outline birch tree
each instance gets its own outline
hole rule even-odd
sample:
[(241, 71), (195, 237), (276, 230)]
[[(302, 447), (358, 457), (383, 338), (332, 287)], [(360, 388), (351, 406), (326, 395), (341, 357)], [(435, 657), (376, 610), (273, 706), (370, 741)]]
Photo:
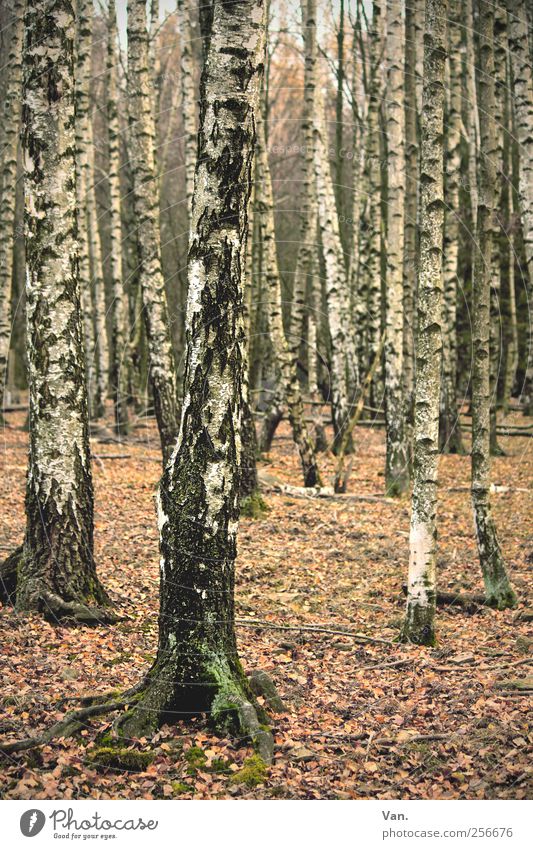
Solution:
[(0, 177), (0, 423), (3, 422), (4, 393), (7, 377), (7, 370), (11, 333), (11, 306), (15, 226), (16, 187), (18, 140), (20, 120), (21, 72), (24, 3), (20, 0), (11, 0), (10, 9), (12, 18), (10, 46), (8, 57), (7, 83), (3, 108), (3, 144), (0, 153), (1, 172)]
[(88, 389), (89, 409), (91, 415), (100, 415), (102, 411), (99, 407), (97, 396), (95, 340), (91, 286), (89, 239), (86, 202), (90, 184), (89, 161), (90, 121), (90, 87), (91, 71), (92, 13), (90, 0), (79, 0), (75, 3), (77, 28), (76, 41), (75, 93), (76, 99), (75, 140), (76, 144), (76, 184), (77, 218), (79, 250), (79, 280), (82, 314), (86, 363), (86, 377)]
[(494, 116), (495, 104), (494, 61), (494, 7), (489, 0), (480, 0), (479, 13), (478, 87), (479, 101), (480, 149), (478, 203), (473, 271), (473, 309), (472, 420), (471, 485), (475, 527), (480, 563), (484, 580), (487, 603), (502, 609), (514, 605), (516, 598), (508, 578), (491, 512), (490, 495), (490, 388), (489, 376), (490, 356), (490, 286), (496, 171), (497, 140)]
[(110, 250), (112, 289), (112, 353), (111, 384), (114, 403), (115, 429), (118, 436), (126, 435), (128, 431), (128, 416), (126, 380), (127, 376), (122, 252), (122, 220), (120, 178), (120, 132), (118, 112), (118, 92), (117, 69), (118, 61), (117, 26), (115, 0), (108, 0), (108, 32), (106, 76), (107, 83), (108, 170), (110, 233)]
[(431, 646), (435, 642), (434, 623), (436, 599), (436, 524), (440, 377), (442, 345), (442, 328), (441, 323), (444, 214), (443, 183), (443, 141), (445, 85), (446, 30), (448, 7), (447, 0), (426, 0), (424, 40), (424, 77), (421, 134), (421, 171), (420, 224), (421, 228), (418, 282), (418, 333), (416, 343), (416, 370), (414, 440), (414, 481), (412, 499), (409, 553), (408, 592), (406, 615), (402, 635), (404, 640)]
[(386, 17), (387, 29), (386, 38), (387, 94), (386, 118), (388, 150), (387, 247), (385, 373), (386, 451), (386, 491), (392, 495), (401, 495), (409, 488), (409, 465), (404, 424), (405, 410), (403, 387), (403, 352), (404, 330), (403, 301), (405, 196), (404, 93), (404, 71), (405, 35), (401, 0), (387, 0)]
[[(524, 0), (508, 0), (508, 18), (509, 46), (511, 61), (516, 132), (519, 151), (519, 205), (528, 274), (528, 286), (529, 304), (533, 303), (533, 80), (528, 30), (527, 7)], [(526, 375), (522, 393), (526, 414), (533, 414), (533, 321), (530, 316), (528, 327)]]
[(128, 74), (133, 162), (134, 204), (139, 232), (140, 276), (143, 300), (143, 311), (148, 342), (150, 377), (164, 461), (168, 460), (176, 442), (178, 427), (176, 373), (168, 323), (166, 298), (161, 263), (157, 181), (154, 156), (154, 129), (148, 63), (148, 36), (146, 24), (146, 9), (144, 0), (128, 0), (127, 12), (128, 56)]
[(264, 6), (257, 0), (242, 0), (237, 4), (214, 0), (208, 51), (202, 76), (199, 145), (188, 262), (189, 288), (186, 325), (187, 344), (184, 397), (179, 441), (161, 482), (158, 507), (161, 559), (161, 605), (157, 659), (145, 679), (137, 706), (125, 718), (124, 731), (136, 735), (146, 733), (170, 717), (208, 711), (214, 726), (250, 736), (266, 759), (273, 753), (271, 735), (260, 727), (252, 695), (237, 654), (234, 626), (234, 579), (238, 509), (241, 403), (244, 335), (242, 319), (243, 284), (242, 271), (246, 253), (247, 219), (255, 129), (254, 113), (258, 106), (264, 55)]
[(457, 406), (456, 381), (456, 364), (457, 356), (456, 335), (459, 259), (459, 190), (461, 174), (461, 135), (462, 129), (461, 106), (461, 5), (459, 0), (450, 0), (448, 34), (449, 38), (446, 137), (445, 157), (446, 161), (445, 186), (445, 243), (443, 274), (444, 295), (442, 384), (441, 388), (439, 445), (443, 453), (463, 453), (460, 421)]
[(190, 219), (194, 187), (194, 178), (197, 148), (197, 136), (195, 98), (194, 72), (192, 42), (191, 13), (190, 0), (177, 0), (178, 25), (181, 36), (180, 44), (181, 48), (180, 74), (181, 90), (182, 115), (184, 127), (184, 148), (186, 196), (188, 215)]
[[(296, 361), (291, 355), (288, 348), (283, 323), (281, 285), (277, 257), (272, 186), (264, 134), (265, 129), (262, 116), (258, 116), (258, 128), (256, 149), (257, 165), (256, 177), (259, 190), (255, 213), (260, 217), (261, 236), (264, 253), (265, 279), (268, 301), (268, 314), (269, 330), (276, 365), (278, 389), (276, 393), (276, 410), (279, 406), (277, 399), (281, 396), (287, 405), (294, 439), (299, 451), (305, 486), (319, 486), (321, 481), (313, 446), (306, 427), (302, 397), (297, 375)], [(268, 422), (268, 410), (264, 417)]]
[(30, 402), (30, 444), (26, 499), (27, 524), (24, 545), (7, 562), (16, 569), (16, 603), (19, 610), (40, 610), (50, 619), (66, 617), (79, 621), (97, 621), (108, 616), (102, 607), (109, 601), (96, 575), (93, 557), (93, 496), (89, 449), (87, 401), (81, 327), (76, 230), (74, 107), (74, 54), (76, 33), (73, 3), (68, 0), (39, 0), (26, 7), (23, 64), (23, 147), (24, 161), (27, 279), (27, 313)]

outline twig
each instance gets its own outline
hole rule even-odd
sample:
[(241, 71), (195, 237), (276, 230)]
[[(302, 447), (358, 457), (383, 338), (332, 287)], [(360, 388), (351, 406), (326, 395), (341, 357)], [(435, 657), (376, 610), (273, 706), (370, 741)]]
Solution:
[(304, 631), (316, 633), (324, 633), (349, 637), (364, 642), (373, 642), (388, 645), (397, 645), (394, 641), (369, 636), (354, 632), (333, 629), (317, 626), (286, 626), (258, 620), (259, 621), (244, 620), (236, 619), (235, 622), (237, 626), (260, 628), (285, 631)]

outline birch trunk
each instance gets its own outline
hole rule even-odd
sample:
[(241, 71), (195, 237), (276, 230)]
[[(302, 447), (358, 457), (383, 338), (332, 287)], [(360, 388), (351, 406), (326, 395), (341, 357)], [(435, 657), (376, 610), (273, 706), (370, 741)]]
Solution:
[[(370, 36), (370, 53), (371, 75), (367, 116), (367, 154), (366, 158), (368, 195), (368, 249), (366, 272), (368, 283), (368, 357), (365, 367), (365, 372), (370, 368), (380, 344), (381, 334), (381, 166), (379, 114), (382, 91), (380, 68), (381, 53), (382, 5), (383, 0), (373, 0), (373, 9), (372, 26)], [(371, 401), (376, 406), (381, 403), (380, 376), (375, 376), (371, 390)]]
[(409, 488), (409, 466), (404, 424), (405, 414), (403, 384), (403, 336), (404, 332), (403, 297), (405, 194), (404, 95), (404, 61), (405, 35), (401, 0), (387, 0), (386, 64), (387, 68), (387, 102), (386, 111), (388, 150), (387, 256), (385, 366), (386, 456), (386, 492), (391, 495), (402, 495)]
[(464, 20), (466, 47), (466, 77), (465, 81), (466, 97), (465, 113), (468, 148), (468, 179), (471, 204), (472, 225), (474, 230), (476, 220), (478, 200), (477, 196), (478, 188), (477, 164), (479, 140), (479, 116), (477, 100), (476, 77), (475, 73), (476, 63), (474, 40), (474, 35), (476, 31), (473, 7), (473, 0), (464, 0), (463, 14)]
[[(304, 418), (304, 410), (301, 392), (297, 376), (296, 360), (288, 350), (283, 323), (281, 285), (277, 257), (272, 186), (264, 133), (264, 125), (262, 117), (258, 116), (258, 124), (256, 150), (257, 164), (257, 184), (260, 188), (256, 210), (259, 217), (265, 262), (265, 279), (268, 301), (269, 330), (276, 364), (277, 382), (287, 406), (294, 439), (299, 451), (305, 486), (313, 486), (322, 485), (312, 443), (308, 433)], [(267, 412), (264, 421), (269, 421)]]
[(498, 386), (502, 363), (502, 324), (501, 279), (503, 269), (501, 243), (503, 210), (502, 205), (503, 196), (504, 142), (504, 103), (506, 88), (507, 28), (507, 15), (504, 8), (496, 7), (494, 17), (494, 71), (495, 81), (494, 114), (496, 145), (495, 152), (495, 187), (490, 285), (490, 449), (492, 456), (505, 455), (505, 451), (499, 445), (497, 437), (497, 415), (499, 403)]
[(472, 498), (479, 557), (484, 580), (487, 602), (501, 609), (515, 605), (516, 598), (508, 579), (491, 511), (490, 500), (490, 392), (489, 378), (490, 356), (490, 260), (492, 247), (497, 153), (496, 127), (494, 118), (495, 102), (494, 69), (494, 8), (489, 0), (479, 0), (479, 34), (478, 71), (480, 146), (478, 205), (473, 270), (473, 311), (472, 418)]
[[(528, 273), (528, 295), (529, 303), (533, 303), (533, 83), (531, 57), (528, 33), (527, 4), (522, 0), (509, 0), (508, 7), (509, 44), (512, 74), (515, 121), (519, 152), (519, 205)], [(526, 414), (533, 415), (533, 322), (530, 318), (528, 324), (526, 372), (522, 395)]]
[(76, 182), (77, 216), (79, 251), (79, 281), (82, 313), (88, 394), (90, 415), (98, 414), (96, 399), (97, 384), (96, 377), (95, 333), (93, 318), (93, 304), (91, 290), (91, 279), (89, 245), (89, 234), (87, 220), (87, 193), (90, 185), (89, 166), (89, 102), (91, 71), (92, 9), (90, 0), (77, 0), (75, 5), (77, 22), (75, 87), (76, 105), (75, 137), (76, 145)]
[(161, 266), (161, 256), (157, 185), (154, 155), (154, 129), (151, 100), (149, 92), (150, 80), (148, 65), (148, 36), (146, 26), (146, 12), (144, 0), (128, 0), (128, 58), (130, 114), (132, 118), (132, 138), (134, 193), (134, 204), (139, 234), (140, 276), (143, 300), (143, 309), (149, 352), (150, 378), (153, 391), (155, 409), (161, 442), (164, 462), (169, 459), (176, 441), (178, 430), (176, 374), (167, 315), (166, 297)]
[(434, 621), (436, 600), (436, 533), (439, 408), (442, 343), (442, 282), (444, 215), (443, 180), (443, 147), (446, 37), (448, 0), (426, 0), (424, 42), (424, 80), (421, 137), (421, 228), (418, 291), (418, 333), (416, 343), (416, 370), (414, 440), (414, 482), (412, 498), (407, 608), (402, 637), (407, 641), (427, 645), (435, 643)]
[(194, 178), (196, 161), (197, 145), (196, 113), (191, 20), (191, 0), (178, 0), (177, 4), (178, 16), (178, 25), (181, 36), (181, 59), (180, 63), (182, 116), (184, 128), (185, 188), (188, 216), (188, 220), (190, 221), (194, 188)]
[(108, 0), (107, 87), (108, 165), (111, 270), (113, 302), (112, 300), (112, 352), (111, 385), (114, 404), (115, 430), (119, 437), (128, 434), (128, 414), (126, 385), (127, 369), (122, 248), (122, 220), (120, 178), (120, 132), (117, 103), (118, 97), (117, 70), (118, 61), (117, 26), (115, 0)]
[(450, 0), (448, 32), (449, 45), (448, 64), (448, 102), (446, 126), (445, 225), (443, 279), (444, 290), (442, 380), (440, 402), (439, 446), (442, 453), (462, 454), (463, 450), (459, 415), (457, 405), (456, 380), (456, 361), (457, 357), (456, 334), (459, 258), (459, 190), (461, 174), (461, 51), (461, 9), (460, 0)]
[(92, 290), (92, 309), (94, 325), (96, 380), (93, 413), (95, 417), (103, 417), (105, 413), (105, 403), (108, 391), (109, 354), (107, 337), (105, 291), (104, 285), (101, 242), (96, 204), (95, 185), (94, 152), (94, 145), (91, 119), (89, 116), (88, 129), (88, 153), (89, 165), (87, 173), (88, 179), (86, 198), (87, 222), (89, 238), (89, 250)]
[(87, 404), (79, 298), (75, 181), (74, 82), (75, 18), (73, 4), (67, 0), (37, 0), (26, 8), (23, 62), (23, 145), (25, 176), (25, 197), (27, 280), (27, 313), (30, 402), (30, 445), (26, 500), (27, 529), (18, 567), (16, 600), (19, 610), (41, 610), (48, 618), (67, 616), (79, 621), (96, 621), (100, 613), (89, 605), (106, 604), (107, 597), (97, 578), (93, 558), (93, 494), (90, 465)]
[(199, 144), (188, 267), (189, 285), (186, 326), (187, 344), (184, 397), (179, 440), (161, 482), (158, 507), (161, 559), (161, 601), (157, 660), (146, 677), (138, 706), (126, 717), (125, 730), (128, 734), (148, 733), (164, 721), (209, 711), (211, 722), (223, 730), (234, 729), (253, 740), (263, 752), (272, 738), (260, 728), (249, 687), (238, 657), (234, 627), (234, 579), (239, 503), (239, 480), (244, 334), (242, 318), (243, 285), (242, 274), (248, 228), (247, 216), (255, 135), (254, 114), (257, 110), (264, 57), (264, 6), (256, 0), (242, 0), (237, 4), (214, 0), (212, 29), (202, 78)]
[(404, 386), (407, 418), (411, 430), (412, 418), (414, 379), (414, 355), (416, 272), (417, 240), (417, 227), (419, 180), (418, 168), (419, 150), (416, 71), (419, 48), (417, 36), (415, 7), (410, 3), (406, 3), (405, 10), (405, 159), (406, 175), (405, 179), (406, 193), (405, 197), (403, 313), (404, 320), (403, 359)]
[(12, 19), (7, 78), (3, 108), (3, 131), (1, 156), (0, 191), (0, 424), (3, 423), (4, 394), (7, 378), (7, 371), (11, 334), (11, 309), (15, 228), (17, 164), (20, 112), (21, 82), (22, 71), (21, 67), (24, 3), (20, 0), (11, 0), (10, 9)]
[(328, 147), (327, 130), (325, 124), (323, 100), (317, 91), (316, 104), (317, 117), (314, 129), (314, 144), (315, 174), (317, 190), (320, 239), (324, 256), (327, 317), (331, 342), (331, 397), (334, 434), (333, 450), (337, 449), (342, 438), (342, 433), (349, 419), (349, 373), (354, 379), (355, 361), (355, 348), (354, 337), (349, 318), (349, 302), (345, 269), (333, 188), (327, 155)]

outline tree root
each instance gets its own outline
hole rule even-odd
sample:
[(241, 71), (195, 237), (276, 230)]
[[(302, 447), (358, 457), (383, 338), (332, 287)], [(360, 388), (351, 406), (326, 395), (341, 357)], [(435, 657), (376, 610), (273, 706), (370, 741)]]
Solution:
[(286, 712), (286, 707), (282, 700), (272, 679), (267, 673), (261, 670), (254, 670), (249, 677), (249, 682), (250, 688), (255, 696), (264, 696), (268, 708), (276, 713), (281, 713)]
[(41, 593), (41, 597), (43, 604), (43, 612), (46, 619), (53, 621), (59, 620), (74, 624), (81, 624), (93, 626), (104, 624), (115, 624), (122, 619), (110, 610), (103, 607), (95, 607), (84, 604), (80, 602), (68, 602), (64, 600), (58, 595), (49, 591), (45, 591)]
[[(55, 622), (59, 620), (66, 623), (91, 625), (108, 624), (114, 624), (122, 619), (109, 608), (90, 606), (82, 602), (66, 601), (53, 591), (41, 591), (40, 606), (45, 617), (49, 621)], [(15, 607), (16, 603), (18, 571), (20, 560), (23, 554), (23, 545), (16, 548), (0, 565), (0, 601), (4, 604)]]
[(31, 749), (48, 743), (56, 738), (72, 736), (77, 731), (85, 727), (84, 719), (123, 709), (130, 701), (122, 699), (118, 701), (95, 704), (68, 713), (63, 718), (41, 734), (37, 736), (0, 744), (0, 752), (7, 754), (14, 752)]

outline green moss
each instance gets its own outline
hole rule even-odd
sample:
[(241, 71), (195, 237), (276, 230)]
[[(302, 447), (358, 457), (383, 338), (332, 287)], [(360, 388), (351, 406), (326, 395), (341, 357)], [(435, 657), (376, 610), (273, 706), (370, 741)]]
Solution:
[(181, 795), (187, 793), (193, 793), (195, 788), (183, 782), (177, 781), (172, 781), (171, 785), (174, 795)]
[(103, 768), (110, 768), (128, 771), (143, 771), (151, 764), (154, 759), (154, 754), (151, 752), (141, 752), (130, 749), (111, 746), (101, 746), (88, 753), (88, 760), (98, 767)]
[(266, 781), (268, 774), (267, 766), (263, 759), (257, 753), (245, 760), (242, 768), (232, 776), (232, 782), (245, 785), (250, 788), (256, 787)]
[(255, 490), (255, 492), (243, 499), (240, 506), (240, 515), (246, 517), (254, 519), (260, 519), (268, 512), (270, 508), (259, 492)]
[(207, 761), (207, 758), (201, 747), (193, 746), (184, 753), (185, 759), (188, 763), (187, 774), (191, 776), (195, 776), (198, 770), (204, 768)]
[(223, 758), (215, 758), (210, 766), (209, 771), (214, 773), (221, 774), (229, 774), (230, 772), (231, 761)]

